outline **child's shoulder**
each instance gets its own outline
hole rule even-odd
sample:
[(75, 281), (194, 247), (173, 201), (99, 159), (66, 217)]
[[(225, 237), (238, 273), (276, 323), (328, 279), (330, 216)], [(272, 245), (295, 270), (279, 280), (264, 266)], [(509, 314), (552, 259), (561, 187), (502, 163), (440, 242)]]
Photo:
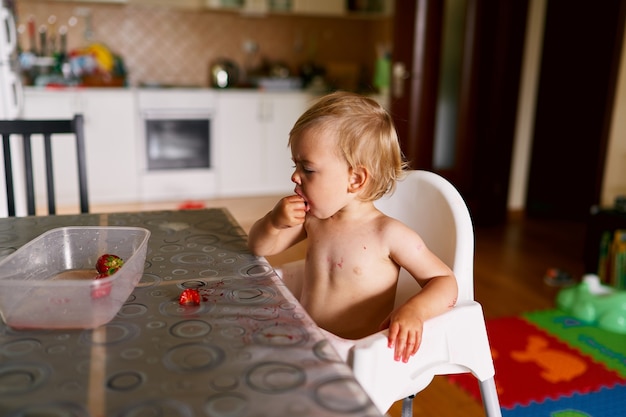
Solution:
[(383, 213), (381, 215), (377, 221), (379, 222), (379, 227), (383, 234), (391, 239), (398, 239), (405, 238), (410, 236), (414, 236), (418, 237), (417, 232), (399, 220), (398, 220)]

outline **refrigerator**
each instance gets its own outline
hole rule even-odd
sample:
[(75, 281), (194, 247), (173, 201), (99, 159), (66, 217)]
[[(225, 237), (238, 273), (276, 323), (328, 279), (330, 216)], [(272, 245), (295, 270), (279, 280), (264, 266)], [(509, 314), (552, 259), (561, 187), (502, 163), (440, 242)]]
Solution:
[(0, 119), (15, 119), (21, 116), (23, 105), (23, 89), (20, 77), (19, 67), (17, 53), (17, 34), (14, 16), (10, 9), (3, 5), (0, 9), (0, 115)]
[[(0, 8), (0, 120), (16, 119), (22, 116), (23, 104), (23, 89), (20, 76), (17, 47), (17, 34), (14, 15), (11, 10), (3, 2)], [(13, 166), (13, 170), (15, 182), (16, 211), (21, 215), (25, 214), (25, 190), (21, 178), (14, 175), (22, 175), (19, 167)], [(6, 198), (5, 167), (1, 159), (0, 164), (0, 206), (0, 218), (7, 216)], [(12, 143), (11, 147), (17, 160), (22, 152), (21, 146)], [(1, 143), (4, 147), (4, 138)], [(0, 154), (5, 153), (1, 150)]]

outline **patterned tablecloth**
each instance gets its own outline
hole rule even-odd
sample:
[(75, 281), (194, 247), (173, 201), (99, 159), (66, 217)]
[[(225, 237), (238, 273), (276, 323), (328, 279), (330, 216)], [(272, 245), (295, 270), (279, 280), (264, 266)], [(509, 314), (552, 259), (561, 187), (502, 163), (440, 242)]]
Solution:
[[(228, 212), (222, 209), (13, 218), (0, 219), (0, 259), (9, 255), (22, 245), (48, 230), (56, 227), (84, 225), (137, 226), (151, 231), (144, 273), (139, 284), (113, 320), (95, 330), (15, 330), (0, 322), (0, 415), (5, 417), (38, 415), (55, 416), (185, 417), (190, 416), (225, 417), (252, 416), (381, 416), (354, 378), (348, 366), (342, 362), (304, 310), (282, 284), (265, 259), (255, 257), (247, 250), (245, 233)], [(186, 288), (197, 288), (204, 299), (199, 306), (180, 306), (178, 296)]]

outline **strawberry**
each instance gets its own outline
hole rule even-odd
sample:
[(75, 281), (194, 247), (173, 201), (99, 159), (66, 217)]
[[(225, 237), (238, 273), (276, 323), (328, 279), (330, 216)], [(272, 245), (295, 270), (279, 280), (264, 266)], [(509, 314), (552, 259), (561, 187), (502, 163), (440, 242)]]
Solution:
[(181, 294), (179, 298), (179, 304), (182, 305), (196, 306), (200, 304), (200, 295), (198, 290), (192, 289), (185, 289)]
[(103, 278), (106, 278), (110, 275), (104, 274), (98, 274), (94, 279), (91, 286), (91, 298), (96, 299), (108, 296), (111, 291), (111, 282), (103, 283), (99, 281)]
[(109, 276), (115, 273), (125, 263), (122, 259), (116, 255), (108, 254), (104, 254), (98, 258), (95, 267), (98, 273), (105, 276)]

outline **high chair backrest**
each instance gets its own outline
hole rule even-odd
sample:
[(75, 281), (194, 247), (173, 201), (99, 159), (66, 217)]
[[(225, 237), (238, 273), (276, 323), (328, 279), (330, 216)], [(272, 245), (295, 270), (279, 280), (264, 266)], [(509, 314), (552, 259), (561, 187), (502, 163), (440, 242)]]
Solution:
[[(456, 189), (446, 180), (437, 174), (424, 171), (410, 171), (404, 180), (398, 182), (396, 192), (389, 197), (378, 201), (377, 206), (385, 213), (400, 220), (417, 232), (431, 250), (452, 268), (457, 279), (459, 294), (455, 307), (426, 321), (419, 350), (407, 363), (394, 361), (393, 350), (388, 347), (388, 331), (384, 330), (356, 341), (348, 356), (348, 361), (357, 379), (381, 412), (385, 412), (396, 401), (403, 399), (402, 416), (412, 416), (412, 397), (430, 384), (434, 376), (461, 373), (471, 373), (477, 378), (486, 415), (490, 417), (502, 417), (494, 378), (495, 372), (482, 307), (473, 297), (473, 278), (474, 234), (470, 215), (465, 203)], [(396, 294), (396, 305), (403, 303), (420, 288), (408, 273), (402, 271)]]
[[(473, 279), (474, 232), (469, 212), (463, 199), (454, 186), (444, 178), (434, 173), (421, 170), (407, 171), (406, 177), (397, 183), (397, 187), (394, 193), (379, 200), (375, 204), (384, 213), (401, 221), (420, 235), (428, 247), (454, 271), (458, 282), (459, 300), (474, 300)], [(400, 274), (396, 294), (396, 306), (402, 304), (419, 290), (419, 284), (403, 269)]]

